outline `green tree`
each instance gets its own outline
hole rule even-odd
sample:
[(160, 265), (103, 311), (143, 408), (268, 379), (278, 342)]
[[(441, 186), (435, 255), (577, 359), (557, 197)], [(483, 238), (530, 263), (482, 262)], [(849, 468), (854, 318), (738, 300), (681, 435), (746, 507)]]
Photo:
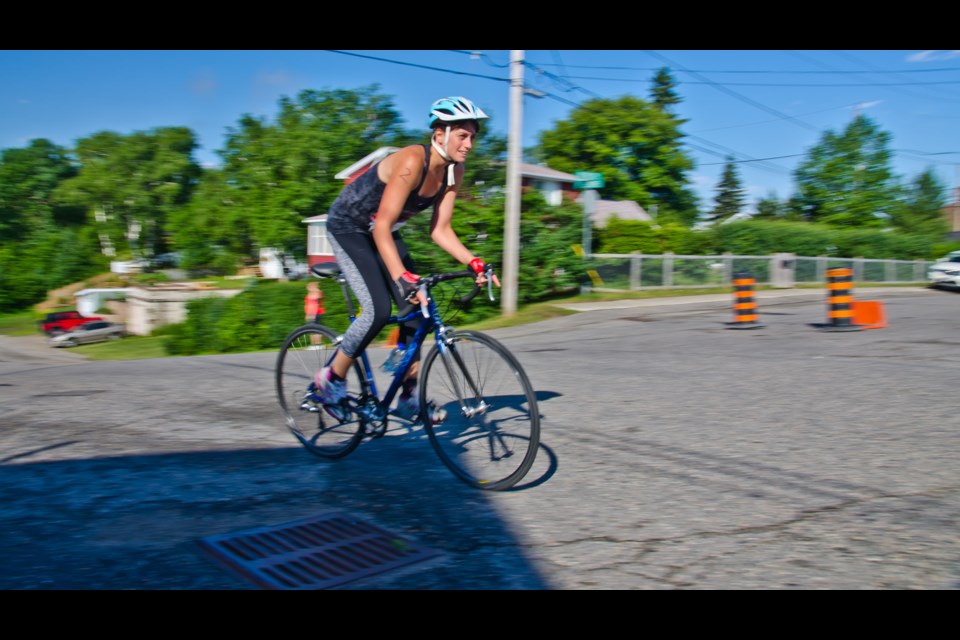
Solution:
[(600, 192), (602, 198), (614, 200), (633, 200), (649, 211), (654, 204), (658, 207), (658, 223), (674, 221), (689, 226), (697, 219), (696, 198), (690, 187), (687, 174), (693, 167), (693, 162), (681, 148), (682, 137), (679, 128), (685, 121), (664, 111), (654, 104), (632, 96), (625, 96), (617, 99), (596, 99), (585, 102), (573, 110), (569, 117), (556, 123), (555, 127), (540, 134), (536, 155), (552, 168), (570, 173), (578, 171), (594, 171), (603, 173), (606, 185)]
[[(522, 195), (520, 230), (520, 260), (518, 278), (518, 302), (523, 304), (546, 299), (579, 286), (584, 271), (582, 259), (576, 255), (573, 246), (581, 242), (582, 206), (569, 201), (557, 206), (548, 204), (539, 192), (531, 191)], [(458, 199), (453, 221), (454, 229), (465, 245), (474, 253), (500, 270), (502, 266), (504, 203), (502, 197), (491, 196), (486, 199)], [(422, 214), (411, 219), (401, 232), (421, 273), (455, 269), (460, 266), (429, 238), (429, 216)], [(477, 319), (496, 313), (498, 307), (476, 302), (476, 314), (468, 317)]]
[(663, 111), (668, 111), (672, 109), (673, 105), (679, 104), (682, 100), (675, 90), (677, 83), (667, 67), (658, 69), (652, 81), (652, 87), (650, 92), (651, 102)]
[(244, 218), (241, 225), (234, 225), (240, 233), (248, 233), (250, 250), (272, 246), (302, 255), (305, 251), (305, 231), (303, 218), (324, 213), (343, 187), (335, 174), (383, 146), (400, 146), (410, 141), (402, 126), (402, 121), (390, 98), (377, 92), (376, 85), (355, 91), (345, 90), (303, 91), (294, 99), (285, 96), (280, 99), (278, 116), (273, 124), (265, 118), (243, 115), (235, 128), (229, 128), (225, 147), (221, 152), (225, 184), (230, 187), (230, 201), (236, 204), (235, 214)]
[(556, 205), (548, 204), (539, 191), (531, 191), (523, 195), (521, 203), (519, 284), (518, 301), (523, 304), (544, 300), (569, 292), (580, 286), (585, 274), (583, 259), (575, 253), (574, 246), (582, 243), (582, 206), (569, 201)]
[(122, 258), (149, 256), (167, 251), (167, 239), (164, 233), (168, 217), (178, 207), (187, 203), (202, 171), (191, 155), (197, 146), (193, 131), (182, 127), (162, 127), (147, 131), (124, 135), (107, 131), (99, 132), (78, 141), (75, 153), (79, 166), (78, 174), (62, 183), (55, 194), (64, 202), (86, 209), (89, 221), (94, 224), (105, 250)]
[(76, 174), (76, 169), (67, 156), (66, 150), (45, 139), (34, 139), (24, 149), (7, 149), (0, 152), (0, 243), (15, 242), (32, 232), (50, 229), (54, 223), (76, 224), (82, 220), (82, 210), (61, 204), (54, 197), (54, 191), (60, 183)]
[(58, 186), (78, 172), (66, 154), (66, 150), (44, 139), (35, 139), (25, 149), (4, 149), (0, 155), (0, 312), (17, 311), (43, 299), (48, 290), (93, 275), (104, 268), (105, 261), (96, 248), (95, 237), (83, 224), (83, 210), (60, 202), (55, 196)]
[(256, 253), (250, 221), (241, 202), (243, 186), (229, 183), (224, 171), (217, 169), (206, 169), (189, 203), (172, 212), (167, 225), (170, 241), (170, 248), (181, 254), (180, 266), (197, 275), (227, 275), (235, 273), (244, 256), (252, 256)]
[(947, 202), (945, 187), (940, 183), (932, 169), (929, 168), (916, 177), (906, 190), (905, 194), (900, 206), (894, 209), (891, 222), (894, 228), (904, 232), (928, 234), (938, 240), (948, 233), (949, 226), (943, 212)]
[(876, 123), (862, 113), (854, 118), (840, 134), (828, 130), (796, 170), (795, 177), (798, 188), (794, 205), (805, 220), (838, 226), (881, 227), (886, 226), (900, 196), (900, 191), (891, 167), (891, 154), (888, 148), (891, 136), (880, 129)]
[(744, 191), (732, 157), (728, 157), (721, 179), (717, 186), (717, 195), (715, 199), (715, 205), (706, 219), (711, 222), (722, 222), (741, 212), (744, 202)]
[(786, 212), (786, 208), (783, 202), (778, 199), (775, 193), (771, 191), (767, 196), (757, 200), (756, 205), (756, 211), (752, 217), (759, 220), (774, 220), (783, 219)]
[[(229, 129), (225, 147), (220, 153), (224, 160), (222, 171), (207, 174), (191, 205), (176, 216), (177, 229), (173, 231), (173, 244), (186, 252), (187, 267), (221, 272), (244, 259), (257, 260), (259, 248), (273, 246), (303, 258), (307, 231), (303, 219), (326, 212), (345, 184), (335, 175), (381, 147), (400, 147), (418, 142), (428, 143), (429, 131), (425, 127), (416, 131), (407, 131), (390, 98), (383, 96), (375, 85), (355, 90), (302, 91), (295, 99), (281, 97), (276, 121), (244, 115), (236, 127)], [(488, 133), (490, 125), (486, 123), (467, 163), (460, 202), (482, 198), (491, 186), (503, 183), (506, 140)], [(201, 230), (209, 241), (203, 242), (197, 236)]]

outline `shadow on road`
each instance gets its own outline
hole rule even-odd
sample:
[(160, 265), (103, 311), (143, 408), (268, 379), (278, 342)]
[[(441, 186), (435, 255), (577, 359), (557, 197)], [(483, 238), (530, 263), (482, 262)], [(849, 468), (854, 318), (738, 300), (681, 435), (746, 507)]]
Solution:
[[(291, 522), (333, 509), (350, 513), (440, 554), (426, 564), (373, 576), (341, 588), (434, 589), (544, 588), (548, 586), (525, 557), (507, 522), (503, 522), (491, 496), (462, 485), (436, 458), (425, 438), (414, 433), (364, 444), (346, 460), (322, 461), (299, 447), (256, 450), (207, 451), (29, 463), (21, 462), (35, 451), (9, 457), (0, 468), (0, 549), (0, 589), (252, 589), (256, 586), (216, 564), (199, 549), (198, 542), (204, 537)], [(69, 440), (45, 449), (70, 449)]]

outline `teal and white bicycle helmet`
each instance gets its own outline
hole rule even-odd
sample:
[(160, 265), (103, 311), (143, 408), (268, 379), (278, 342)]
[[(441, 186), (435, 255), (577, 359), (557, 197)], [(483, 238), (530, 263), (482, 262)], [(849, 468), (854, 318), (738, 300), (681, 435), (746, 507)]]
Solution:
[(469, 100), (463, 97), (457, 96), (453, 96), (436, 100), (431, 107), (429, 122), (429, 127), (432, 128), (440, 121), (448, 123), (467, 120), (479, 120), (489, 118), (486, 114)]
[(453, 172), (454, 164), (447, 151), (452, 123), (464, 121), (476, 121), (479, 127), (479, 120), (489, 118), (483, 111), (469, 100), (460, 96), (454, 96), (439, 99), (432, 104), (429, 119), (429, 126), (432, 130), (438, 123), (446, 123), (445, 143), (442, 149), (433, 138), (430, 143), (443, 159), (450, 163), (448, 184), (453, 184), (454, 179)]

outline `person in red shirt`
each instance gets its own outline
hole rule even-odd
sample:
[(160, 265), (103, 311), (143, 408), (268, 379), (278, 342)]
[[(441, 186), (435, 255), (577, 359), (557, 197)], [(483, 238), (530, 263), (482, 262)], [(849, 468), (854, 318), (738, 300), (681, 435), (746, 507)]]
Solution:
[(314, 281), (310, 281), (307, 285), (307, 292), (304, 300), (305, 322), (320, 322), (322, 316), (325, 312), (323, 305), (323, 293), (320, 289), (318, 283)]

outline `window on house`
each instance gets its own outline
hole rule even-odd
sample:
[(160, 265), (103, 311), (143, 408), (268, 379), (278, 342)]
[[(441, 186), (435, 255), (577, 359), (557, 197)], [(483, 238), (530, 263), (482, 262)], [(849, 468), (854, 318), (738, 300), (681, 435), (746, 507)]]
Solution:
[(541, 180), (531, 181), (531, 186), (540, 192), (547, 203), (554, 206), (562, 204), (562, 194), (561, 185), (552, 181)]
[(307, 255), (316, 255), (329, 256), (334, 254), (327, 235), (326, 222), (313, 222), (309, 224), (308, 247)]

